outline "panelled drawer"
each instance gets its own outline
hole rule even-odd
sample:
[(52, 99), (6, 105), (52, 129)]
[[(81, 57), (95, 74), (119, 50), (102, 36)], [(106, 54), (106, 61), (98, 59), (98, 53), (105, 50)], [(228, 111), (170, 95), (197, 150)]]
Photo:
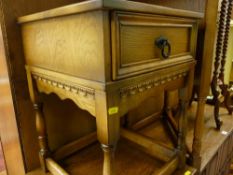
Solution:
[[(113, 80), (125, 78), (163, 68), (189, 61), (195, 57), (195, 46), (197, 35), (197, 21), (189, 18), (180, 18), (167, 16), (149, 15), (135, 13), (117, 12), (113, 12), (111, 17), (112, 57), (112, 76)], [(170, 54), (168, 58), (163, 58), (162, 53), (162, 49), (157, 46), (156, 43), (159, 38), (166, 38), (170, 46)], [(168, 51), (168, 45), (164, 50), (166, 54)]]

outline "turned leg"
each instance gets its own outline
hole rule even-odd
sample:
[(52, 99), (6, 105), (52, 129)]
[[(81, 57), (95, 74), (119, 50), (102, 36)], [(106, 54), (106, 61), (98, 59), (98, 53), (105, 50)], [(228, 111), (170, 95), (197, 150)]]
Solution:
[[(171, 100), (173, 96), (169, 95), (172, 94), (168, 91), (166, 91), (165, 94), (165, 106), (163, 120), (166, 123), (164, 124), (168, 127), (166, 129), (168, 130), (169, 134), (170, 137), (174, 145), (177, 145), (178, 135), (177, 137), (178, 131), (178, 124), (173, 115), (172, 104), (170, 104), (170, 98)], [(180, 112), (178, 110), (178, 113), (176, 115)]]
[(187, 121), (187, 117), (188, 99), (188, 91), (187, 87), (180, 89), (179, 94), (180, 101), (181, 111), (179, 118), (178, 129), (178, 142), (177, 149), (179, 150), (180, 162), (179, 166), (180, 168), (184, 168), (186, 163), (186, 133)]
[[(175, 94), (171, 91), (165, 91), (165, 111), (164, 111), (166, 115), (165, 114), (166, 118), (172, 127), (176, 134), (178, 130), (178, 126), (173, 114), (174, 108), (174, 104), (172, 104), (171, 99), (177, 98), (177, 94), (175, 92)], [(176, 106), (176, 112), (177, 114), (174, 115), (177, 115), (178, 113), (179, 111), (179, 103), (177, 108)]]
[(101, 144), (101, 147), (103, 151), (104, 155), (103, 170), (103, 174), (105, 175), (116, 174), (115, 165), (114, 166), (115, 162), (114, 164), (115, 156), (115, 148), (117, 147), (108, 145)]
[(118, 108), (116, 107), (108, 107), (107, 101), (111, 101), (110, 99), (106, 99), (108, 98), (106, 92), (105, 92), (99, 91), (101, 92), (96, 92), (96, 112), (97, 132), (97, 136), (104, 154), (103, 171), (103, 175), (116, 175), (115, 160), (114, 156), (118, 139), (119, 139), (120, 129), (120, 118), (118, 115)]
[(189, 71), (185, 80), (185, 84), (183, 88), (179, 90), (180, 109), (180, 115), (178, 123), (178, 149), (180, 152), (180, 168), (182, 168), (185, 166), (186, 162), (186, 152), (188, 151), (186, 143), (187, 124), (187, 111), (190, 99), (191, 99), (193, 87), (194, 75), (194, 67), (192, 67), (190, 71)]
[(36, 120), (36, 127), (38, 135), (39, 149), (40, 147), (39, 155), (41, 166), (45, 173), (46, 171), (47, 173), (46, 162), (47, 161), (45, 161), (48, 156), (49, 152), (47, 136), (46, 130), (45, 119), (43, 113), (43, 108), (42, 103), (39, 102), (39, 94), (34, 83), (32, 79), (31, 73), (29, 68), (27, 68), (27, 76), (29, 91), (30, 97), (34, 107)]
[(36, 116), (36, 127), (38, 135), (38, 140), (40, 149), (39, 153), (40, 163), (42, 168), (44, 172), (47, 172), (46, 163), (46, 161), (45, 161), (48, 156), (49, 151), (48, 148), (48, 143), (46, 130), (45, 119), (42, 110), (42, 103), (34, 103), (34, 107)]

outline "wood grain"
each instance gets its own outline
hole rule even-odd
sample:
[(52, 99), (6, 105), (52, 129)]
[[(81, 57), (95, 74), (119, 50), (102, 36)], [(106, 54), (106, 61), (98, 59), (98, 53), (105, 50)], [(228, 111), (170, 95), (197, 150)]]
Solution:
[(133, 132), (125, 129), (121, 129), (121, 136), (126, 139), (129, 140), (137, 145), (138, 145), (139, 149), (140, 149), (150, 155), (162, 161), (167, 162), (172, 158), (175, 156), (175, 152), (174, 152), (170, 149), (163, 146), (144, 136)]
[[(79, 75), (80, 78), (104, 82), (105, 80), (105, 73), (103, 67), (105, 58), (104, 54), (103, 27), (103, 12), (98, 11), (94, 12), (70, 16), (67, 16), (56, 19), (49, 19), (45, 21), (39, 21), (35, 23), (29, 23), (23, 26), (23, 39), (25, 54), (26, 63), (32, 66), (42, 67), (51, 70), (74, 76)], [(92, 71), (89, 71), (89, 66), (92, 62)], [(37, 59), (34, 59), (36, 55)]]
[[(172, 47), (171, 53), (171, 57), (175, 57), (178, 55), (182, 55), (186, 54), (190, 52), (189, 47), (190, 43), (189, 42), (189, 29), (184, 27), (174, 26), (163, 27), (161, 26), (155, 27), (151, 26), (147, 27), (141, 26), (132, 27), (130, 26), (122, 26), (121, 41), (122, 66), (124, 66), (137, 63), (141, 61), (151, 61), (154, 59), (161, 59), (161, 51), (155, 47), (155, 41), (159, 36), (163, 36), (168, 39)], [(143, 50), (137, 49), (144, 44)], [(176, 37), (171, 33), (176, 32)], [(181, 40), (177, 39), (181, 37)]]
[[(131, 13), (121, 12), (112, 13), (112, 20), (111, 24), (112, 36), (112, 50), (113, 60), (112, 64), (113, 70), (113, 78), (114, 80), (152, 71), (155, 69), (162, 68), (164, 64), (167, 66), (177, 64), (188, 61), (188, 59), (195, 57), (196, 39), (197, 21), (190, 19), (179, 18), (162, 16), (157, 16), (142, 14)], [(161, 53), (161, 49), (156, 46), (156, 41), (159, 37), (163, 37), (167, 39), (171, 46), (171, 53), (168, 59), (163, 58)]]
[(19, 23), (23, 23), (33, 21), (50, 18), (56, 17), (78, 13), (92, 11), (96, 10), (111, 9), (123, 10), (123, 11), (127, 10), (137, 12), (145, 12), (145, 8), (147, 13), (162, 14), (164, 14), (172, 16), (176, 16), (191, 17), (202, 18), (204, 14), (200, 13), (191, 11), (182, 10), (178, 10), (178, 11), (174, 9), (161, 6), (151, 5), (145, 4), (147, 3), (142, 3), (126, 1), (110, 0), (92, 0), (90, 1), (71, 5), (59, 8), (46, 11), (39, 13), (33, 14), (26, 16), (21, 17), (18, 19)]
[[(124, 140), (119, 142), (118, 147), (116, 151), (116, 165), (117, 173), (118, 175), (131, 174), (140, 175), (138, 174), (146, 175), (151, 174), (155, 169), (159, 169), (162, 165), (161, 162), (153, 158), (134, 148), (134, 147), (131, 143)], [(103, 158), (101, 151), (98, 147), (98, 143), (90, 147), (85, 151), (78, 154), (72, 157), (68, 161), (68, 158), (63, 164), (71, 174), (78, 174), (82, 175), (90, 173), (94, 175), (101, 175), (101, 166)], [(76, 162), (80, 162), (81, 163), (82, 161), (81, 157), (85, 158), (86, 164), (88, 166), (84, 166), (84, 164), (78, 164), (81, 166), (77, 166), (74, 168), (69, 165), (74, 164), (78, 165), (76, 163)]]
[(94, 132), (90, 134), (70, 143), (63, 146), (59, 148), (53, 153), (53, 157), (55, 160), (59, 160), (63, 159), (68, 156), (80, 150), (97, 141), (97, 137), (96, 132)]

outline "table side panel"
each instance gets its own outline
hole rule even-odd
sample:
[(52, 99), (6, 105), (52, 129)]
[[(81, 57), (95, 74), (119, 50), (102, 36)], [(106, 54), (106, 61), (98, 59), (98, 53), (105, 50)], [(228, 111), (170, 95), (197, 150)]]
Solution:
[(104, 31), (103, 27), (104, 19), (102, 11), (94, 11), (81, 14), (78, 14), (49, 19), (23, 24), (22, 28), (23, 36), (23, 41), (27, 66), (35, 66), (50, 70), (91, 80), (105, 82), (105, 71), (104, 67), (105, 63), (104, 38)]

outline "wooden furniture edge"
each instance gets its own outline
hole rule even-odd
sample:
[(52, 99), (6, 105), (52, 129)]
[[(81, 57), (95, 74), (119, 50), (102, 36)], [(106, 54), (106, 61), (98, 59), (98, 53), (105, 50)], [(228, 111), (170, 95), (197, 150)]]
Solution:
[(36, 75), (40, 75), (46, 78), (56, 78), (60, 77), (63, 81), (76, 84), (90, 88), (96, 87), (94, 88), (97, 90), (104, 90), (105, 88), (104, 84), (101, 82), (99, 82), (82, 78), (79, 78), (71, 75), (65, 74), (58, 72), (50, 70), (49, 70), (42, 68), (39, 67), (26, 65), (25, 67), (27, 71), (29, 71), (36, 74)]
[(47, 158), (46, 160), (46, 164), (49, 171), (54, 175), (69, 175), (69, 173), (67, 172), (58, 164), (52, 159), (51, 158)]
[(165, 162), (169, 161), (172, 157), (174, 157), (176, 153), (170, 149), (160, 145), (151, 139), (146, 137), (146, 136), (141, 135), (126, 129), (121, 128), (121, 130), (120, 132), (122, 137), (130, 141), (139, 146), (139, 150), (140, 149), (145, 152), (154, 157)]
[(156, 112), (152, 114), (139, 121), (134, 124), (132, 125), (134, 126), (130, 126), (131, 129), (136, 131), (142, 128), (151, 123), (152, 123), (157, 120), (160, 115), (161, 117), (162, 112)]
[(206, 102), (206, 98), (209, 93), (210, 82), (211, 78), (212, 70), (213, 57), (215, 44), (215, 39), (217, 31), (216, 23), (217, 17), (218, 6), (219, 4), (218, 0), (207, 0), (206, 4), (205, 23), (204, 49), (202, 56), (201, 78), (200, 81), (198, 97), (198, 107), (197, 107), (194, 131), (193, 143), (192, 148), (192, 154), (193, 158), (192, 165), (199, 171), (201, 167), (202, 155), (201, 157), (202, 140), (205, 126), (204, 121), (205, 106)]
[(152, 175), (172, 175), (177, 168), (179, 164), (179, 158), (176, 156), (172, 158), (159, 170), (155, 171)]
[(91, 144), (97, 141), (97, 133), (95, 132), (93, 132), (74, 141), (63, 146), (59, 148), (53, 153), (53, 157), (55, 161), (61, 160), (68, 156), (69, 156)]
[(118, 10), (138, 12), (143, 12), (155, 14), (166, 15), (170, 15), (182, 17), (199, 18), (203, 18), (204, 14), (203, 13), (177, 9), (155, 5), (138, 2), (135, 2), (123, 0), (90, 0), (88, 1), (82, 2), (69, 5), (45, 11), (24, 16), (18, 18), (18, 23), (24, 23), (51, 18), (55, 17), (68, 15), (85, 12), (96, 10), (113, 9)]

